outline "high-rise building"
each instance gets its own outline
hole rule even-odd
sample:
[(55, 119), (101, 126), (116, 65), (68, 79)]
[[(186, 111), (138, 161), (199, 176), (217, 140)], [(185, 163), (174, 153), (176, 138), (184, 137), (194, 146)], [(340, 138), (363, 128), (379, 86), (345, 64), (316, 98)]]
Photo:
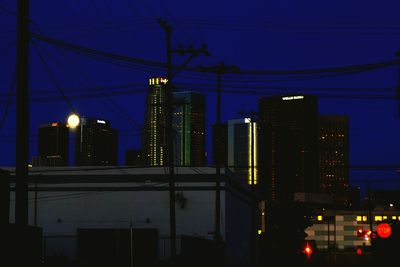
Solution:
[[(227, 129), (228, 133), (228, 165), (235, 173), (245, 177), (247, 183), (251, 184), (252, 178), (252, 174), (253, 158), (254, 160), (254, 185), (258, 184), (258, 148), (258, 144), (257, 123), (252, 121), (248, 118), (243, 119), (229, 120)], [(253, 154), (251, 148), (253, 143)]]
[(347, 199), (349, 186), (349, 159), (348, 124), (348, 116), (319, 116), (319, 170), (321, 191), (324, 193), (333, 194), (336, 199), (339, 200), (346, 201)]
[(34, 164), (41, 166), (67, 166), (69, 158), (69, 147), (68, 143), (69, 139), (69, 129), (65, 123), (57, 122), (53, 123), (40, 126), (39, 131), (38, 149), (39, 153), (38, 163)]
[(145, 126), (143, 140), (143, 147), (144, 161), (146, 165), (155, 166), (161, 166), (166, 165), (168, 161), (167, 147), (167, 143), (166, 106), (166, 87), (167, 79), (159, 77), (149, 78), (148, 93), (146, 99)]
[(174, 138), (175, 164), (179, 166), (206, 166), (205, 143), (205, 97), (203, 94), (192, 92), (177, 92), (173, 94), (174, 109), (173, 120)]
[(100, 119), (88, 118), (81, 118), (80, 125), (76, 129), (75, 157), (76, 165), (79, 166), (90, 166), (113, 165), (118, 165), (118, 133), (116, 129), (112, 129), (108, 121)]
[(261, 98), (259, 102), (260, 143), (260, 155), (259, 159), (260, 173), (264, 180), (261, 186), (265, 190), (266, 198), (275, 201), (293, 200), (295, 192), (315, 193), (319, 191), (318, 156), (318, 110), (317, 99), (315, 96), (303, 95), (294, 95), (290, 96), (277, 96)]

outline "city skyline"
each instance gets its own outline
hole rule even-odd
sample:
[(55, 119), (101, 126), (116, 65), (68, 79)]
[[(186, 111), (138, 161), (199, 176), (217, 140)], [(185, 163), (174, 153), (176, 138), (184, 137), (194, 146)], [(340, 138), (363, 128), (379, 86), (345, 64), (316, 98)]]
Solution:
[[(393, 1), (384, 6), (377, 6), (363, 2), (364, 13), (357, 13), (359, 5), (342, 1), (329, 4), (329, 9), (315, 1), (302, 5), (289, 1), (280, 4), (255, 1), (248, 5), (233, 4), (226, 6), (222, 3), (214, 9), (207, 10), (207, 3), (190, 13), (186, 2), (179, 6), (162, 7), (153, 2), (138, 4), (134, 10), (130, 3), (112, 4), (108, 11), (103, 3), (71, 6), (68, 2), (32, 4), (31, 17), (35, 24), (31, 26), (33, 32), (80, 45), (160, 62), (165, 62), (165, 42), (163, 33), (157, 21), (158, 17), (163, 17), (173, 25), (172, 42), (173, 46), (192, 44), (197, 47), (205, 42), (212, 56), (208, 58), (199, 57), (190, 62), (191, 66), (209, 66), (222, 60), (228, 65), (235, 64), (242, 70), (261, 70), (316, 69), (370, 63), (396, 59), (395, 53), (398, 49), (396, 31), (389, 30), (391, 25), (396, 25), (394, 10), (398, 5)], [(399, 145), (398, 138), (400, 130), (395, 89), (397, 81), (397, 66), (365, 73), (321, 79), (320, 75), (286, 76), (222, 75), (222, 121), (241, 117), (239, 111), (256, 105), (258, 97), (274, 94), (314, 93), (318, 96), (322, 114), (348, 115), (350, 119), (350, 166), (371, 166), (378, 169), (370, 171), (351, 170), (351, 181), (358, 181), (399, 178), (394, 167), (400, 160), (398, 155)], [(37, 46), (67, 95), (80, 114), (112, 120), (115, 127), (121, 130), (120, 164), (123, 158), (123, 147), (136, 149), (140, 144), (140, 128), (144, 123), (144, 102), (147, 78), (153, 75), (166, 76), (163, 69), (150, 69), (148, 73), (138, 66), (125, 68), (96, 61), (63, 49), (35, 40)], [(31, 85), (32, 99), (30, 155), (36, 155), (37, 137), (35, 133), (40, 124), (63, 120), (70, 112), (69, 106), (65, 104), (34, 49), (32, 45)], [(215, 122), (215, 96), (216, 80), (214, 75), (182, 72), (175, 76), (176, 90), (191, 90), (206, 93), (207, 103), (207, 153), (211, 153), (211, 127)], [(1, 160), (3, 166), (13, 166), (15, 161), (14, 128), (15, 107), (12, 103), (1, 131), (2, 148), (8, 152)], [(12, 71), (16, 52), (12, 46), (0, 59), (5, 72), (0, 79), (2, 88), (8, 88), (12, 81)], [(15, 41), (15, 22), (14, 15), (2, 12), (0, 18), (5, 26), (1, 46), (4, 50)], [(14, 1), (4, 1), (4, 8), (15, 12)], [(173, 64), (180, 64), (186, 60), (178, 55), (173, 55)], [(57, 15), (47, 19), (48, 9)], [(4, 94), (2, 101), (4, 111), (7, 98)], [(368, 142), (370, 153), (363, 153)], [(393, 17), (392, 24), (387, 21)]]

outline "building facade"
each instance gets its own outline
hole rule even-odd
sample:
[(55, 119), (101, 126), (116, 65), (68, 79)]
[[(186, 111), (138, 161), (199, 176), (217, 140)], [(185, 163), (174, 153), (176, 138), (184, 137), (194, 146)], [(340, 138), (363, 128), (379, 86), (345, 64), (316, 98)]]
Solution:
[(192, 92), (176, 92), (173, 94), (174, 108), (173, 121), (174, 137), (175, 165), (180, 166), (206, 166), (205, 141), (205, 108), (206, 104), (205, 97), (203, 94)]
[(259, 101), (260, 146), (259, 150), (260, 154), (259, 158), (260, 174), (264, 178), (262, 186), (265, 190), (266, 198), (275, 201), (293, 201), (295, 192), (318, 192), (319, 188), (318, 161), (318, 115), (317, 100), (316, 96), (302, 95), (294, 96), (277, 96), (261, 98)]
[(109, 122), (104, 120), (91, 118), (81, 118), (80, 125), (76, 129), (75, 156), (75, 161), (77, 166), (89, 166), (112, 165), (118, 165), (118, 133), (116, 129), (112, 129)]
[(336, 200), (342, 202), (348, 202), (349, 184), (349, 135), (348, 116), (319, 116), (319, 169), (321, 192), (333, 195)]
[(258, 144), (257, 123), (248, 118), (244, 118), (246, 119), (229, 120), (227, 124), (228, 138), (228, 165), (235, 173), (245, 175), (247, 184), (252, 184), (252, 178), (254, 178), (254, 184), (258, 184)]
[(142, 148), (146, 165), (153, 166), (162, 166), (166, 165), (168, 160), (167, 145), (166, 100), (166, 89), (167, 79), (159, 77), (149, 78), (149, 85), (146, 100), (145, 125)]
[(38, 150), (39, 154), (38, 161), (35, 165), (44, 166), (68, 166), (69, 158), (69, 129), (65, 123), (56, 122), (54, 123), (48, 124), (40, 126), (39, 131)]

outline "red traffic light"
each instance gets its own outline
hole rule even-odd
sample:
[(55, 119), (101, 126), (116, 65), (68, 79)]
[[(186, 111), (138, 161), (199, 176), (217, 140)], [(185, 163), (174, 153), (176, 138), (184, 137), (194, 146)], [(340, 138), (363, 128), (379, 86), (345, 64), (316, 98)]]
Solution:
[(303, 250), (303, 253), (306, 254), (307, 257), (310, 257), (312, 255), (313, 251), (312, 247), (308, 244), (310, 243), (306, 243), (306, 244)]

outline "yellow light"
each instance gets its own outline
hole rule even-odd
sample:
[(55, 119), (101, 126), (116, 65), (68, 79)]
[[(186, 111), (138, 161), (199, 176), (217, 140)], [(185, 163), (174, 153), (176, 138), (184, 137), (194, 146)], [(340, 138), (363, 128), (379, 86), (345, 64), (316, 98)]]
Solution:
[(392, 220), (396, 220), (398, 218), (396, 216), (392, 216)]
[(357, 222), (361, 222), (362, 220), (362, 216), (356, 216), (356, 220)]
[(258, 235), (261, 235), (262, 234), (262, 230), (259, 229), (258, 231)]
[(382, 216), (375, 216), (375, 221), (382, 221)]
[(71, 114), (68, 118), (68, 126), (71, 128), (75, 128), (79, 125), (80, 121), (80, 120), (79, 116), (75, 114)]
[(362, 216), (362, 220), (365, 221), (367, 221), (367, 216)]
[(317, 219), (318, 221), (322, 221), (323, 220), (323, 216), (319, 215), (318, 214)]

